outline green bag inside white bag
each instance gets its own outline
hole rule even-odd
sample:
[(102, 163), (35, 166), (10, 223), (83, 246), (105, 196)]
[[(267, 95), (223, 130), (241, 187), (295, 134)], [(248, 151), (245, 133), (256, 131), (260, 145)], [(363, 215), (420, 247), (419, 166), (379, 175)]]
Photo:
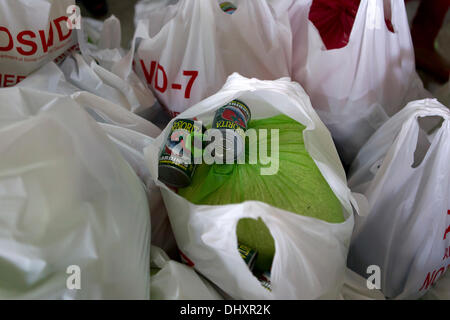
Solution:
[[(174, 119), (197, 119), (207, 126), (212, 123), (215, 112), (230, 101), (238, 99), (250, 107), (254, 126), (261, 128), (286, 128), (280, 131), (280, 160), (278, 174), (294, 170), (290, 175), (300, 181), (306, 181), (302, 188), (292, 187), (292, 191), (278, 192), (278, 198), (290, 199), (294, 191), (306, 190), (319, 181), (315, 187), (324, 192), (322, 203), (316, 199), (295, 197), (300, 201), (278, 202), (275, 192), (257, 192), (258, 182), (242, 184), (245, 179), (233, 180), (234, 174), (225, 174), (221, 182), (217, 184), (217, 169), (225, 173), (230, 169), (245, 172), (258, 168), (240, 164), (237, 168), (217, 165), (213, 176), (213, 168), (200, 164), (194, 180), (189, 188), (175, 192), (158, 180), (158, 159), (172, 125), (173, 121), (163, 131), (144, 151), (151, 175), (160, 186), (176, 241), (184, 261), (222, 290), (225, 295), (235, 299), (296, 299), (337, 298), (344, 280), (348, 247), (353, 227), (353, 205), (359, 213), (359, 206), (346, 184), (346, 177), (329, 132), (318, 117), (300, 85), (285, 78), (274, 81), (264, 81), (246, 78), (233, 73), (219, 92), (191, 107)], [(257, 250), (269, 252), (266, 269), (273, 255), (270, 270), (271, 291), (265, 289), (249, 268), (238, 250), (238, 236), (241, 240), (254, 241), (262, 246)], [(292, 164), (282, 156), (292, 145), (283, 144), (287, 140), (296, 142), (300, 153)], [(239, 221), (244, 221), (243, 230), (264, 225), (267, 229), (245, 240), (242, 236), (252, 233), (240, 231)], [(275, 191), (285, 188), (279, 175), (272, 184)], [(311, 172), (300, 170), (295, 165), (302, 162)], [(247, 219), (262, 220), (254, 226), (246, 224)], [(255, 180), (264, 181), (270, 177), (260, 178), (259, 173)], [(204, 180), (197, 184), (197, 175)], [(312, 210), (306, 210), (310, 200)], [(213, 196), (219, 192), (223, 199)], [(208, 200), (208, 204), (203, 204), (203, 197)], [(233, 199), (234, 190), (238, 191)]]
[[(319, 219), (332, 223), (341, 223), (345, 221), (340, 203), (304, 146), (303, 133), (305, 126), (284, 115), (279, 115), (273, 117), (250, 121), (248, 128), (256, 130), (267, 129), (267, 141), (268, 154), (272, 154), (271, 145), (271, 129), (278, 129), (279, 164), (277, 172), (272, 175), (261, 175), (260, 167), (268, 167), (259, 162), (255, 164), (249, 164), (249, 142), (246, 143), (246, 164), (201, 164), (196, 169), (192, 183), (189, 187), (179, 190), (179, 194), (195, 204), (221, 205), (235, 203), (241, 203), (247, 200), (257, 200), (294, 213)], [(239, 221), (237, 228), (238, 242), (258, 252), (254, 269), (260, 272), (270, 271), (275, 249), (274, 241), (263, 221), (245, 218)]]

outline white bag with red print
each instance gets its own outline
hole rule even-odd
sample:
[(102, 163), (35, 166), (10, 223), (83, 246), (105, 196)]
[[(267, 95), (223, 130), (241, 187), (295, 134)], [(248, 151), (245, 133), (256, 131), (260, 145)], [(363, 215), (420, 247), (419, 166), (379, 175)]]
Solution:
[[(330, 131), (342, 160), (349, 165), (361, 147), (376, 130), (391, 116), (410, 101), (430, 97), (424, 89), (415, 71), (414, 53), (404, 1), (392, 0), (361, 0), (351, 32), (348, 44), (342, 48), (327, 50), (317, 28), (308, 18), (313, 0), (293, 1), (289, 11), (293, 35), (292, 78), (303, 86), (310, 97), (313, 106)], [(389, 31), (384, 18), (391, 19), (394, 32)]]
[[(356, 217), (348, 261), (349, 267), (358, 273), (367, 277), (367, 268), (372, 265), (379, 265), (381, 273), (381, 290), (387, 298), (408, 299), (418, 298), (426, 293), (450, 266), (450, 111), (435, 99), (425, 99), (410, 103), (387, 122), (371, 137), (358, 154), (350, 170), (349, 177), (349, 185), (353, 191), (365, 194), (369, 202), (369, 213), (367, 217)], [(429, 136), (420, 129), (418, 118), (436, 116), (443, 118), (441, 126)]]
[(134, 57), (135, 67), (138, 74), (152, 89), (157, 98), (174, 116), (219, 90), (231, 73), (237, 72), (247, 77), (253, 77), (264, 80), (273, 80), (290, 75), (291, 47), (291, 34), (287, 11), (282, 14), (276, 14), (266, 1), (255, 0), (241, 1), (233, 1), (237, 8), (231, 15), (220, 8), (220, 1), (194, 1), (182, 0), (177, 4), (150, 11), (146, 20), (139, 20), (134, 40), (136, 45)]
[(73, 12), (70, 7), (76, 2), (72, 0), (0, 0), (0, 87), (10, 87), (21, 81), (31, 73), (48, 62), (58, 58), (76, 44), (73, 29), (77, 25), (68, 23), (69, 17), (76, 20), (78, 12)]
[(431, 288), (423, 298), (423, 299), (436, 300), (450, 300), (450, 271), (447, 271), (436, 283), (436, 284), (431, 287)]

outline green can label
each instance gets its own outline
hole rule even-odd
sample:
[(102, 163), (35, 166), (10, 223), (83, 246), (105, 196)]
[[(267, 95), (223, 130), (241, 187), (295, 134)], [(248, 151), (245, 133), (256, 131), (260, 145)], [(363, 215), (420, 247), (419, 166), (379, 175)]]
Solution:
[(194, 136), (203, 134), (203, 129), (201, 125), (193, 120), (189, 119), (178, 119), (174, 121), (166, 142), (159, 159), (159, 164), (160, 172), (159, 179), (172, 186), (179, 187), (185, 186), (190, 183), (195, 170), (194, 153)]
[(238, 250), (240, 254), (240, 255), (245, 262), (251, 271), (253, 268), (254, 264), (256, 260), (257, 255), (257, 251), (242, 244), (239, 244), (238, 242)]

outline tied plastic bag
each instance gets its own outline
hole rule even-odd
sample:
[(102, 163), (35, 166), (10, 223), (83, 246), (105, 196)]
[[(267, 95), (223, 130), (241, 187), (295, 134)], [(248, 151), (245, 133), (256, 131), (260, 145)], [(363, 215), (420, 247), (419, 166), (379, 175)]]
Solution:
[(99, 127), (79, 105), (69, 98), (22, 88), (0, 89), (0, 231), (0, 297), (5, 298), (50, 299), (149, 299), (150, 222), (147, 201), (142, 185), (131, 168)]
[(77, 39), (80, 49), (79, 53), (75, 52), (64, 60), (60, 65), (62, 71), (69, 82), (78, 88), (95, 94), (122, 106), (127, 109), (135, 113), (141, 113), (153, 106), (156, 101), (152, 93), (132, 70), (131, 67), (120, 62), (125, 55), (124, 50), (120, 47), (121, 35), (121, 29), (120, 22), (115, 16), (111, 16), (102, 23), (92, 19), (83, 22), (81, 29), (77, 33)]
[[(299, 85), (285, 78), (274, 81), (262, 81), (254, 79), (247, 79), (234, 73), (219, 92), (197, 104), (182, 114), (177, 118), (191, 118), (196, 117), (205, 124), (211, 123), (216, 110), (230, 101), (237, 98), (250, 106), (253, 120), (283, 114), (307, 126), (303, 133), (306, 149), (314, 161), (341, 204), (345, 219), (344, 223), (330, 223), (313, 218), (294, 214), (258, 201), (246, 201), (242, 203), (223, 205), (194, 205), (159, 182), (177, 243), (185, 260), (204, 276), (233, 298), (242, 299), (295, 299), (336, 298), (342, 285), (345, 269), (347, 250), (353, 226), (352, 204), (359, 210), (358, 204), (346, 184), (345, 174), (340, 162), (329, 133), (310, 105), (308, 97)], [(265, 289), (251, 272), (237, 250), (236, 227), (241, 218), (261, 218), (270, 231), (275, 243), (275, 254), (271, 270), (272, 292)], [(166, 141), (171, 125), (170, 123), (160, 136), (144, 150), (151, 174), (155, 180), (158, 176), (158, 161), (161, 149)]]
[[(293, 1), (289, 11), (293, 37), (293, 67), (292, 78), (303, 86), (310, 96), (312, 104), (331, 133), (344, 164), (349, 165), (361, 147), (378, 128), (409, 101), (429, 97), (415, 71), (414, 54), (404, 2), (391, 0), (361, 0), (346, 47), (327, 51), (319, 31), (309, 17), (312, 13), (314, 0)], [(390, 18), (395, 32), (390, 31), (384, 18)]]
[(151, 265), (153, 272), (151, 278), (151, 300), (223, 300), (221, 296), (206, 279), (203, 279), (200, 275), (196, 273), (194, 269), (178, 262), (170, 259), (162, 249), (152, 245), (151, 250)]
[(104, 98), (89, 92), (82, 91), (71, 83), (67, 81), (61, 69), (54, 62), (49, 62), (20, 83), (16, 87), (29, 88), (45, 92), (57, 94), (63, 96), (69, 96), (85, 108), (92, 117), (98, 122), (107, 123), (136, 131), (151, 137), (155, 137), (160, 133), (160, 129), (150, 122), (139, 116), (129, 111), (125, 106), (106, 100), (111, 97)]
[(74, 0), (0, 0), (0, 87), (8, 87), (13, 86), (26, 78), (29, 74), (48, 62), (57, 59), (62, 59), (66, 51), (74, 48), (76, 43), (73, 30), (68, 26), (77, 27), (68, 23), (70, 17), (77, 19), (77, 13), (67, 9), (74, 4)]
[[(353, 191), (364, 193), (369, 201), (369, 215), (363, 218), (357, 217), (348, 262), (349, 268), (366, 277), (367, 266), (378, 265), (381, 271), (381, 290), (387, 298), (412, 299), (423, 296), (450, 266), (450, 204), (449, 200), (450, 188), (450, 111), (436, 100), (426, 99), (410, 103), (381, 127), (362, 148), (351, 167), (349, 175), (349, 185)], [(420, 129), (418, 120), (422, 117), (440, 116), (443, 121), (440, 127), (429, 136)]]
[(203, 99), (211, 95), (221, 88), (230, 74), (237, 72), (248, 77), (271, 80), (290, 75), (291, 63), (291, 35), (287, 11), (277, 16), (265, 1), (254, 0), (242, 1), (233, 1), (238, 9), (231, 14), (224, 12), (220, 6), (220, 1), (193, 1), (183, 0), (174, 5), (157, 10), (151, 10), (145, 20), (140, 20), (135, 33), (133, 49), (129, 54), (127, 63), (131, 66), (131, 57), (134, 57), (136, 71), (152, 90), (159, 101), (174, 116)]

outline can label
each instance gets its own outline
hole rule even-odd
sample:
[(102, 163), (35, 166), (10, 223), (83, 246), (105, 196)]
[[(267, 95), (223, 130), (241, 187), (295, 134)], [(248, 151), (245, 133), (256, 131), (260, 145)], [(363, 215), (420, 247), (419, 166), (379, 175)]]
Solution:
[(238, 100), (234, 100), (221, 107), (216, 113), (213, 121), (212, 128), (219, 129), (229, 129), (233, 130), (237, 132), (243, 137), (245, 137), (245, 130), (247, 130), (247, 126), (251, 116), (250, 111), (247, 105), (242, 102)]
[[(235, 153), (233, 158), (238, 158), (240, 154), (244, 151), (245, 135), (251, 115), (250, 110), (246, 104), (238, 100), (233, 100), (220, 108), (216, 111), (212, 125), (212, 129), (217, 129), (223, 132), (225, 142), (230, 137), (236, 137), (234, 143), (237, 144), (234, 149)], [(232, 133), (227, 137), (227, 133)]]
[(201, 135), (203, 131), (202, 125), (190, 119), (178, 119), (174, 121), (168, 137), (159, 159), (159, 168), (164, 167), (164, 171), (160, 170), (160, 180), (170, 185), (178, 187), (179, 186), (186, 185), (187, 180), (190, 184), (195, 168), (194, 153), (194, 136), (198, 134)]
[(240, 255), (247, 265), (252, 272), (256, 259), (257, 255), (257, 251), (242, 244), (239, 244), (238, 242), (238, 250), (240, 254)]

